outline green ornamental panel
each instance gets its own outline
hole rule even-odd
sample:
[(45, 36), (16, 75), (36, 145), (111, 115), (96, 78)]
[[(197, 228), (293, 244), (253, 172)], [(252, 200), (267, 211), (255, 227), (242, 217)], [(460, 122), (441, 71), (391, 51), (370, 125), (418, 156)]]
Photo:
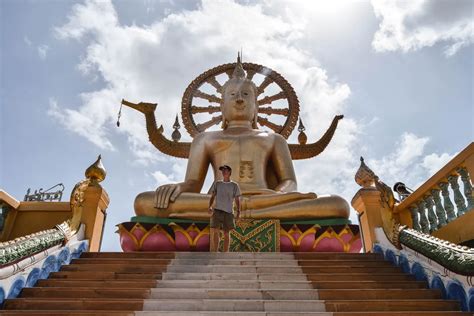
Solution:
[[(279, 220), (269, 219), (262, 220), (244, 219), (236, 220), (236, 228), (230, 232), (230, 252), (280, 252), (280, 225)], [(220, 239), (219, 250), (223, 251), (223, 235)]]

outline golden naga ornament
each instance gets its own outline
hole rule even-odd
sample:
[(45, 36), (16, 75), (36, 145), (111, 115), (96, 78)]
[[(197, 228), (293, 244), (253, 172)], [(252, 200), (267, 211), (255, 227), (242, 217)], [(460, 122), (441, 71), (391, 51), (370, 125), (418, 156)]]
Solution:
[[(241, 63), (246, 78), (250, 80), (257, 76), (261, 76), (261, 82), (257, 87), (257, 100), (258, 108), (257, 125), (262, 128), (267, 128), (281, 135), (286, 139), (290, 136), (298, 121), (300, 107), (298, 98), (292, 86), (281, 74), (267, 67), (252, 63)], [(216, 125), (225, 124), (221, 111), (222, 95), (223, 84), (218, 79), (224, 76), (229, 80), (240, 61), (240, 57), (238, 62), (225, 64), (210, 69), (201, 74), (192, 81), (184, 92), (181, 105), (181, 114), (184, 125), (187, 131), (193, 138), (200, 133), (205, 131)], [(149, 103), (141, 102), (136, 104), (123, 99), (121, 104), (132, 108), (144, 114), (146, 119), (146, 127), (150, 142), (162, 153), (179, 158), (189, 158), (191, 142), (179, 142), (178, 133), (176, 127), (171, 141), (163, 135), (164, 129), (162, 125), (157, 129), (155, 114), (157, 103)], [(306, 144), (307, 137), (304, 133), (300, 133), (299, 144), (288, 144), (292, 160), (313, 158), (323, 152), (330, 142), (343, 115), (336, 115), (323, 136), (314, 143)], [(269, 86), (277, 87), (278, 92), (271, 95), (265, 95), (265, 91)], [(213, 94), (203, 91), (204, 86), (213, 87), (215, 93)], [(209, 102), (208, 106), (194, 105), (200, 101)], [(207, 119), (198, 119), (198, 115), (202, 117), (204, 113), (212, 116)], [(283, 119), (284, 123), (280, 125), (278, 121)], [(271, 104), (279, 102), (275, 107)]]

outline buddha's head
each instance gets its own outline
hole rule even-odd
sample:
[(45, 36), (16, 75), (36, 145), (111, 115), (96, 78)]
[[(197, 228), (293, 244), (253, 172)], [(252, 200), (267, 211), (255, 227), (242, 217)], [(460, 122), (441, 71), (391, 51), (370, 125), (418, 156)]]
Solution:
[(257, 128), (257, 116), (258, 112), (257, 99), (257, 89), (255, 85), (251, 80), (247, 79), (239, 57), (237, 61), (237, 65), (231, 78), (223, 85), (222, 92), (222, 99), (221, 108), (223, 119), (223, 129), (227, 129), (228, 122), (233, 121), (244, 121), (246, 120), (252, 123), (252, 128)]

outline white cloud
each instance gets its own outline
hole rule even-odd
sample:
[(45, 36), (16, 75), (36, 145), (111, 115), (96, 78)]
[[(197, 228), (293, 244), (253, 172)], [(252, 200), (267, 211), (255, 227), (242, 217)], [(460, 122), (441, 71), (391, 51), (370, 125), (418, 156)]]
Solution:
[[(356, 152), (359, 131), (361, 128), (360, 124), (353, 119), (346, 117), (340, 122), (332, 141), (321, 155), (312, 159), (295, 162), (299, 185), (299, 189), (303, 191), (314, 191), (318, 194), (338, 194), (350, 200), (355, 191), (353, 177)], [(344, 113), (346, 102), (350, 95), (350, 88), (345, 84), (335, 84), (331, 85), (326, 72), (320, 68), (312, 67), (306, 71), (305, 81), (301, 90), (300, 101), (304, 106), (301, 113), (308, 137), (308, 142), (313, 142), (320, 138), (329, 126), (334, 116)], [(296, 138), (297, 132), (293, 137)]]
[(401, 167), (412, 164), (414, 160), (422, 155), (425, 146), (429, 140), (429, 138), (423, 137), (417, 137), (416, 135), (409, 133), (404, 133), (400, 142), (396, 144), (395, 156), (391, 158), (393, 158), (393, 162), (396, 166)]
[(23, 39), (26, 45), (27, 44), (29, 46), (33, 45), (32, 44), (31, 40), (26, 36), (25, 35)]
[[(47, 56), (47, 54), (50, 48), (48, 45), (44, 44), (36, 46), (36, 50), (40, 59), (45, 60)], [(28, 36), (24, 36), (23, 39), (24, 43), (29, 47), (33, 49), (35, 48), (32, 41), (30, 40)]]
[[(106, 133), (104, 127), (97, 123), (94, 119), (94, 114), (88, 111), (88, 108), (84, 107), (79, 111), (75, 111), (67, 109), (60, 109), (56, 100), (52, 98), (50, 101), (50, 106), (48, 110), (48, 115), (55, 119), (67, 129), (84, 137), (97, 146), (102, 149), (114, 150), (114, 147), (105, 135)], [(91, 109), (96, 112), (101, 109), (97, 106)]]
[(174, 183), (178, 182), (175, 178), (173, 174), (164, 174), (164, 173), (160, 171), (156, 171), (152, 173), (153, 178), (154, 178), (156, 183), (156, 187), (166, 184)]
[(404, 133), (396, 144), (392, 147), (392, 151), (388, 154), (380, 159), (376, 160), (368, 160), (368, 164), (383, 181), (388, 183), (397, 181), (410, 182), (406, 184), (413, 187), (413, 181), (419, 181), (421, 176), (421, 172), (420, 168), (414, 168), (422, 159), (425, 147), (429, 140), (428, 138), (419, 137), (411, 133)]
[(46, 59), (49, 48), (49, 46), (47, 45), (41, 45), (37, 47), (38, 54), (39, 56), (42, 60)]
[(444, 153), (440, 154), (442, 155), (435, 154), (437, 153), (432, 153), (432, 154), (425, 156), (421, 165), (428, 171), (429, 176), (433, 175), (448, 163), (453, 157), (457, 155), (457, 153), (452, 154)]
[(405, 183), (410, 188), (415, 189), (422, 184), (454, 157), (456, 153), (452, 154), (446, 153), (439, 154), (435, 153), (426, 153), (426, 146), (429, 142), (429, 137), (420, 137), (411, 133), (404, 133), (394, 147), (392, 152), (379, 159), (369, 159), (366, 163), (380, 178), (383, 181), (392, 186), (396, 182), (400, 181)]
[(441, 1), (416, 0), (408, 1), (376, 0), (372, 0), (372, 4), (376, 17), (381, 20), (379, 28), (374, 37), (372, 44), (374, 49), (378, 52), (399, 50), (403, 52), (413, 51), (440, 43), (444, 45), (444, 54), (451, 57), (461, 48), (474, 43), (474, 24), (473, 13), (474, 5), (471, 0)]
[(168, 173), (163, 172), (158, 170), (151, 173), (151, 175), (155, 181), (155, 185), (153, 189), (165, 184), (175, 183), (183, 181), (185, 173), (186, 167), (186, 161), (183, 159), (179, 159), (174, 162), (171, 167)]
[(55, 29), (57, 37), (65, 39), (68, 38), (81, 39), (86, 33), (93, 32), (97, 32), (98, 35), (105, 31), (103, 27), (115, 27), (117, 23), (117, 17), (115, 9), (110, 1), (100, 1), (86, 0), (84, 5), (82, 4), (73, 5), (72, 12), (68, 17), (68, 23), (59, 28)]

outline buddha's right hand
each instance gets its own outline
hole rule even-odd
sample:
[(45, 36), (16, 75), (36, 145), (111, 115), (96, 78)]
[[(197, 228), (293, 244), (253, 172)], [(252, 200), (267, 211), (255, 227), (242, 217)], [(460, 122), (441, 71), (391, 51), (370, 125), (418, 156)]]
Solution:
[(183, 190), (182, 191), (182, 186), (179, 184), (167, 184), (161, 186), (157, 188), (156, 193), (156, 208), (160, 209), (164, 209), (168, 208), (169, 202), (174, 202), (179, 195)]

